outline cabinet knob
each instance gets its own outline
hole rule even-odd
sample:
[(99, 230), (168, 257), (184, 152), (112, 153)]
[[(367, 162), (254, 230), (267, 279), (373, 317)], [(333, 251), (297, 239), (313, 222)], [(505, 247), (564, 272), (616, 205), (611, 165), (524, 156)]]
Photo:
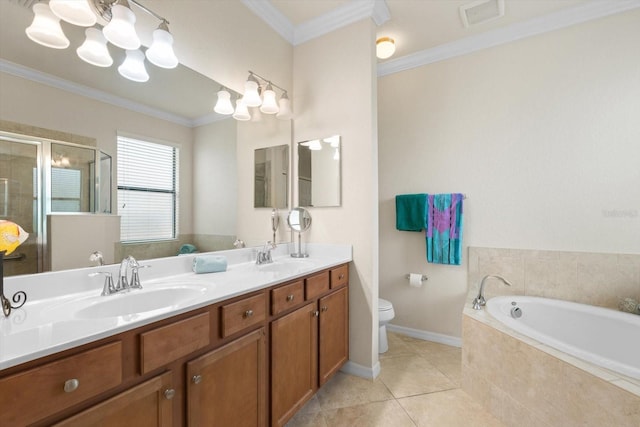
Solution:
[(76, 390), (79, 386), (79, 380), (74, 378), (75, 379), (70, 379), (64, 382), (64, 390), (66, 393), (70, 393)]
[(287, 295), (286, 299), (288, 302), (292, 302), (294, 299), (294, 295), (292, 294), (288, 295)]
[(170, 388), (171, 389), (166, 389), (164, 392), (164, 396), (167, 400), (171, 400), (175, 396), (176, 392), (175, 390)]
[(345, 278), (345, 275), (344, 274), (340, 274), (338, 278), (341, 280)]
[(253, 316), (254, 313), (253, 310), (247, 310), (246, 312), (245, 310), (244, 317), (247, 318)]
[(192, 381), (194, 384), (198, 384), (201, 383), (202, 379), (202, 376), (200, 375), (195, 375), (192, 377)]
[(322, 308), (321, 306), (321, 311), (324, 312), (325, 312), (329, 309), (328, 308), (327, 306), (323, 306)]
[(317, 310), (313, 312), (313, 316), (318, 317), (319, 315), (319, 310), (318, 312)]

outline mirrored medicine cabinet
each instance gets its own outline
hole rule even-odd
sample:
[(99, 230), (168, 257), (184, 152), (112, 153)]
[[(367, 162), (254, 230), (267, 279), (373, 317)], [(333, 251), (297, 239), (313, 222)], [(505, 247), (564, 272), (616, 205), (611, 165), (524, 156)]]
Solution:
[(269, 208), (284, 209), (288, 208), (289, 148), (288, 144), (278, 146), (268, 147), (255, 150), (254, 159), (254, 208)]
[(341, 206), (341, 135), (334, 135), (328, 137), (300, 142), (297, 144), (298, 156), (298, 205), (304, 207), (332, 207)]

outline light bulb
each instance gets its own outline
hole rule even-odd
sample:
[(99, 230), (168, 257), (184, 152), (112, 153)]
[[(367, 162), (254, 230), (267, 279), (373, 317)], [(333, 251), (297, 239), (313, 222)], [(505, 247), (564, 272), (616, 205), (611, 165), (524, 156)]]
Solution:
[(256, 107), (261, 106), (262, 100), (258, 91), (258, 83), (255, 77), (251, 74), (248, 79), (245, 83), (245, 91), (243, 96), (243, 100), (244, 104), (248, 107)]
[(139, 50), (126, 50), (126, 57), (122, 64), (118, 67), (118, 71), (123, 77), (136, 82), (145, 82), (149, 80), (149, 76), (144, 65), (144, 54)]
[(239, 121), (247, 121), (251, 119), (247, 106), (244, 103), (242, 99), (237, 99), (236, 102), (236, 109), (233, 115), (233, 118)]
[(175, 68), (178, 64), (178, 60), (173, 50), (173, 37), (169, 32), (165, 21), (163, 21), (157, 29), (153, 33), (153, 42), (149, 49), (146, 52), (146, 56), (149, 61), (155, 65), (166, 69)]
[(381, 37), (376, 42), (376, 56), (381, 59), (385, 59), (390, 57), (394, 54), (395, 50), (395, 42), (393, 38), (387, 37)]
[(279, 112), (279, 108), (276, 99), (276, 95), (270, 82), (263, 93), (263, 101), (261, 106), (260, 111), (266, 114), (275, 114)]
[(217, 101), (214, 110), (216, 113), (225, 115), (234, 114), (234, 109), (230, 100), (230, 94), (226, 89), (222, 89), (217, 92)]
[(285, 120), (291, 119), (292, 115), (292, 111), (290, 105), (290, 101), (285, 91), (279, 101), (279, 111), (276, 116), (278, 119)]
[(75, 25), (85, 27), (92, 27), (97, 21), (97, 16), (92, 10), (87, 0), (49, 0), (49, 6), (53, 13), (61, 19)]
[(48, 5), (43, 3), (36, 3), (33, 7), (33, 11), (35, 15), (32, 23), (25, 31), (28, 37), (33, 41), (44, 46), (57, 49), (63, 49), (68, 47), (70, 43), (61, 28), (59, 18), (53, 13)]
[(90, 64), (101, 67), (108, 67), (114, 64), (107, 47), (107, 41), (100, 30), (96, 28), (88, 28), (85, 30), (86, 38), (83, 44), (75, 50), (81, 59)]
[(126, 0), (121, 3), (116, 4), (111, 8), (112, 16), (111, 20), (103, 29), (103, 33), (106, 39), (113, 44), (125, 50), (135, 50), (139, 48), (141, 44), (140, 40), (136, 33), (134, 25), (136, 21), (135, 15), (128, 6), (128, 2)]

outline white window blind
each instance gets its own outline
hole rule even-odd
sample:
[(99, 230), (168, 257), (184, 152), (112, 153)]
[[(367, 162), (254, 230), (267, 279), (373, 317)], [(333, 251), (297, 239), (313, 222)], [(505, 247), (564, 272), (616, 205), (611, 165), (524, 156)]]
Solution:
[(171, 239), (176, 238), (177, 208), (177, 181), (178, 149), (174, 147), (125, 137), (118, 137), (117, 156), (118, 182), (118, 213), (121, 217), (121, 241), (145, 241)]

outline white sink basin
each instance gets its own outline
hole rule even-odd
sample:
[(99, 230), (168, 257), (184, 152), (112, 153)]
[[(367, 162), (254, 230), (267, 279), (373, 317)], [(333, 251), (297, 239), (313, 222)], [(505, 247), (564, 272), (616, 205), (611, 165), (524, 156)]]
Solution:
[(46, 317), (52, 320), (75, 318), (76, 319), (98, 319), (134, 315), (159, 310), (173, 309), (199, 298), (208, 288), (198, 285), (174, 285), (165, 287), (137, 290), (106, 296), (94, 296), (78, 300), (74, 300), (52, 307), (46, 311)]

